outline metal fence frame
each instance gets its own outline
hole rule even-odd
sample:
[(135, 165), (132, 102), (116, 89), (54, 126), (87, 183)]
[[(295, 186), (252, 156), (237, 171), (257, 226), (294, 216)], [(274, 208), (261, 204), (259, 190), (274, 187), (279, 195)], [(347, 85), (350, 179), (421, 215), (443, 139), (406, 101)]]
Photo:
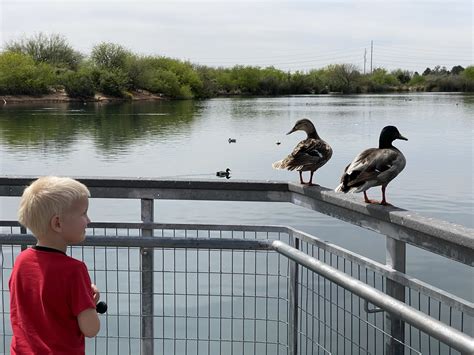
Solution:
[[(317, 187), (310, 188), (291, 183), (226, 181), (186, 181), (145, 179), (99, 178), (101, 179), (77, 178), (89, 187), (93, 198), (129, 198), (141, 200), (141, 218), (143, 222), (140, 226), (144, 237), (151, 236), (153, 232), (153, 214), (154, 199), (219, 200), (250, 201), (290, 202), (380, 233), (386, 237), (387, 261), (385, 266), (370, 260), (370, 266), (387, 275), (387, 286), (386, 293), (392, 299), (387, 305), (378, 303), (375, 297), (371, 303), (391, 311), (387, 313), (386, 321), (391, 343), (387, 344), (387, 349), (396, 349), (398, 344), (404, 341), (404, 321), (419, 326), (417, 317), (392, 300), (405, 301), (405, 286), (421, 287), (431, 295), (448, 302), (472, 315), (472, 303), (466, 301), (418, 281), (405, 276), (406, 254), (406, 243), (413, 245), (473, 267), (474, 263), (474, 233), (472, 229), (446, 222), (420, 216), (412, 212), (393, 207), (386, 207), (367, 205), (351, 197), (334, 193), (328, 189)], [(36, 177), (0, 177), (0, 196), (19, 196), (26, 185)], [(312, 271), (314, 267), (330, 276), (332, 272), (296, 253), (287, 251), (288, 255), (297, 259)], [(153, 260), (149, 252), (149, 247), (143, 246), (141, 249), (143, 270), (152, 270)], [(143, 297), (149, 299), (142, 308), (143, 315), (150, 314), (150, 305), (148, 301), (153, 302), (152, 292), (144, 288)], [(353, 258), (357, 255), (326, 243), (332, 250)], [(288, 229), (293, 236), (297, 235), (302, 238), (318, 240), (304, 233)], [(142, 274), (142, 285), (150, 285), (151, 274)], [(462, 343), (472, 338), (464, 339), (455, 333), (449, 338)], [(143, 317), (143, 329), (150, 329), (150, 317)], [(345, 281), (336, 274), (334, 282), (342, 285)], [(472, 350), (466, 342), (461, 351), (468, 353)], [(291, 346), (297, 351), (297, 336), (293, 336), (294, 342)], [(370, 292), (361, 297), (370, 300), (374, 297)], [(445, 341), (452, 341), (443, 337), (446, 332), (441, 331), (438, 335)], [(144, 344), (150, 354), (153, 349)], [(298, 237), (294, 245), (298, 250)], [(356, 292), (366, 292), (364, 287)], [(397, 353), (404, 352), (400, 348)], [(284, 247), (279, 251), (284, 253)]]
[[(361, 282), (289, 245), (277, 240), (262, 240), (181, 238), (158, 238), (151, 236), (143, 236), (139, 238), (122, 236), (116, 237), (101, 236), (103, 237), (89, 237), (82, 245), (89, 246), (139, 247), (143, 250), (150, 250), (158, 248), (228, 249), (237, 250), (271, 250), (287, 257), (294, 262), (294, 266), (300, 265), (330, 280), (401, 320), (410, 324), (464, 354), (474, 354), (474, 339), (465, 334), (378, 290)], [(153, 279), (149, 280), (147, 276), (151, 269), (142, 269), (142, 325), (143, 333), (142, 354), (153, 354), (153, 321), (148, 323), (148, 319), (153, 320)], [(297, 310), (297, 267), (291, 267), (290, 272), (290, 288), (294, 291), (290, 295), (290, 325), (299, 324), (296, 318)], [(23, 245), (30, 245), (35, 243), (35, 239), (31, 235), (19, 234), (1, 234), (0, 239), (0, 244)], [(298, 353), (297, 337), (298, 326), (293, 326), (289, 333), (289, 345), (293, 355)], [(142, 266), (150, 266), (150, 260), (142, 260)], [(469, 304), (464, 301), (462, 307), (468, 308)], [(185, 226), (178, 225), (172, 227), (181, 229)], [(190, 229), (197, 227), (193, 225), (185, 227)], [(442, 293), (442, 297), (447, 297), (446, 293)], [(153, 227), (164, 227), (161, 225), (155, 225)], [(108, 224), (111, 228), (114, 224), (110, 223)], [(148, 225), (147, 231), (152, 226)]]

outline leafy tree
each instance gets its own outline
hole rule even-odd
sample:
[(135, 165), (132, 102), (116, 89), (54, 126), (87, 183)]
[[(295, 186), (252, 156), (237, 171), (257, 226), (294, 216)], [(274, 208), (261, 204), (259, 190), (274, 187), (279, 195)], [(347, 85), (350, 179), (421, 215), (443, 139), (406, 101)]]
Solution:
[(423, 76), (427, 76), (427, 75), (431, 74), (432, 71), (431, 70), (429, 67), (427, 67), (422, 74)]
[(257, 94), (259, 91), (260, 71), (260, 67), (244, 66), (236, 65), (231, 70), (231, 77), (233, 81), (235, 81), (238, 90), (246, 94)]
[(462, 66), (458, 65), (457, 66), (453, 66), (453, 68), (451, 70), (451, 74), (454, 75), (458, 75), (464, 71), (465, 70)]
[(441, 66), (437, 65), (433, 70), (432, 74), (439, 75), (445, 75), (449, 74), (449, 72), (444, 65), (442, 68)]
[(150, 79), (152, 74), (152, 70), (147, 63), (145, 58), (134, 55), (131, 55), (126, 58), (124, 69), (125, 74), (128, 76), (128, 81), (127, 85), (130, 90), (136, 90), (141, 89), (146, 87)]
[(119, 69), (122, 70), (126, 68), (127, 60), (132, 53), (120, 45), (112, 43), (103, 42), (93, 47), (91, 54), (91, 59), (93, 63), (97, 66), (102, 69), (115, 70)]
[(219, 92), (219, 89), (217, 77), (217, 70), (209, 67), (199, 65), (194, 67), (195, 70), (199, 77), (202, 84), (201, 88), (195, 91), (195, 96), (199, 98), (208, 98), (217, 96)]
[(287, 92), (287, 74), (282, 71), (277, 69), (273, 67), (268, 67), (261, 70), (260, 81), (259, 79), (258, 88), (259, 94), (266, 95), (278, 95)]
[(465, 68), (466, 69), (462, 72), (462, 76), (466, 79), (469, 80), (474, 81), (474, 66), (469, 66)]
[(410, 81), (411, 77), (410, 72), (407, 70), (398, 69), (391, 72), (391, 74), (402, 84), (406, 84)]
[(389, 74), (386, 69), (380, 68), (375, 68), (370, 76), (372, 81), (379, 85), (395, 85), (399, 84), (399, 82), (396, 77), (392, 74)]
[(75, 70), (78, 68), (79, 64), (83, 57), (80, 53), (76, 51), (68, 44), (66, 39), (62, 35), (56, 34), (51, 34), (49, 37), (41, 32), (33, 37), (11, 42), (6, 45), (6, 50), (19, 53), (30, 55), (36, 63), (47, 63), (55, 67), (64, 68)]
[(216, 79), (220, 95), (221, 94), (233, 94), (237, 93), (238, 88), (237, 87), (237, 83), (235, 79), (234, 81), (234, 78), (230, 69), (224, 69), (222, 68), (217, 70), (216, 75)]
[(357, 80), (361, 77), (359, 72), (354, 65), (350, 64), (337, 64), (335, 65), (331, 65), (326, 68), (327, 73), (326, 74), (328, 82), (328, 85), (331, 91), (346, 93), (352, 93), (357, 91)]
[(325, 86), (328, 84), (324, 82), (325, 80), (324, 70), (320, 69), (318, 70), (312, 70), (307, 74), (308, 78), (308, 80), (312, 89), (311, 88), (311, 93), (317, 93), (315, 94), (321, 93), (325, 90)]
[(292, 94), (309, 94), (313, 93), (313, 88), (312, 81), (310, 76), (305, 74), (302, 72), (297, 71), (289, 77), (289, 92)]
[(415, 73), (411, 79), (408, 84), (411, 86), (422, 86), (425, 84), (426, 80), (426, 76), (419, 75), (416, 71)]
[(474, 66), (468, 66), (459, 76), (462, 80), (463, 82), (462, 86), (463, 84), (462, 90), (466, 92), (474, 92)]

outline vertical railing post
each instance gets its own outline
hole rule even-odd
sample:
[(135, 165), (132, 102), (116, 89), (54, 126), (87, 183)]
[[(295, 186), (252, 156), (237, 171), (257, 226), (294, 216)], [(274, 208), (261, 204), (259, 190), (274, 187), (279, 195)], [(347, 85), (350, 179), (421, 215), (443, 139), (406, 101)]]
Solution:
[[(386, 312), (386, 328), (391, 336), (386, 340), (386, 354), (391, 355), (404, 355), (405, 326), (404, 322), (390, 314)], [(406, 272), (406, 246), (405, 242), (386, 236), (386, 265), (395, 270), (404, 273)], [(387, 278), (386, 281), (386, 293), (392, 297), (402, 302), (405, 302), (405, 287), (398, 283)]]
[[(20, 233), (23, 234), (27, 234), (27, 230), (24, 226), (20, 226)], [(27, 245), (21, 245), (21, 251), (23, 251), (27, 249)]]
[[(293, 261), (289, 261), (289, 326), (288, 343), (291, 355), (297, 355), (298, 353), (298, 286), (298, 282), (299, 272), (297, 263)], [(299, 249), (299, 239), (292, 234), (291, 237), (291, 244), (295, 249)]]
[[(141, 355), (154, 355), (154, 346), (153, 311), (154, 307), (153, 296), (153, 280), (154, 258), (153, 248), (140, 248), (141, 262)], [(141, 220), (145, 223), (152, 223), (154, 219), (154, 199), (141, 199)], [(142, 236), (153, 236), (153, 229), (143, 228), (142, 231)]]

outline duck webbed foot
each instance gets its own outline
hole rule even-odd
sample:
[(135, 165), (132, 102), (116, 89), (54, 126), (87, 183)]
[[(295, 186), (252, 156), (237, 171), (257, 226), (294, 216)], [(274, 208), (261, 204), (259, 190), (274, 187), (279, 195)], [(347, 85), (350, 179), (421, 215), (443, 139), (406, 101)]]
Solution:
[(364, 192), (364, 199), (365, 203), (372, 204), (380, 204), (380, 202), (378, 201), (369, 199), (365, 191)]

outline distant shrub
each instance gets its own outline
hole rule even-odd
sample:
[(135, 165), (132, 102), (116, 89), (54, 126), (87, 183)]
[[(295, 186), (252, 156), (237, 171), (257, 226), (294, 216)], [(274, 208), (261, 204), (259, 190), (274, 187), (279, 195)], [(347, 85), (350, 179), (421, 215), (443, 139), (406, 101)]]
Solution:
[(123, 92), (127, 89), (127, 85), (128, 79), (126, 74), (119, 70), (98, 70), (96, 69), (92, 71), (92, 78), (96, 89), (103, 94), (118, 97), (123, 97)]
[(463, 81), (463, 91), (470, 92), (474, 92), (474, 66), (468, 66), (460, 75)]
[(418, 74), (415, 74), (408, 83), (411, 86), (424, 86), (424, 85), (426, 81), (426, 77)]
[(29, 56), (24, 54), (7, 51), (0, 54), (0, 93), (4, 94), (19, 95), (39, 95), (49, 93), (51, 85), (55, 84), (55, 79), (54, 69), (49, 65), (45, 63), (35, 64), (34, 60)]
[(76, 72), (69, 72), (64, 75), (63, 80), (63, 84), (65, 88), (67, 94), (71, 97), (84, 98), (93, 97), (95, 94), (95, 87), (91, 71), (87, 69), (83, 69)]
[(180, 97), (181, 93), (181, 89), (179, 81), (177, 76), (175, 73), (165, 70), (155, 70), (152, 74), (150, 80), (146, 89), (154, 93), (162, 94), (169, 97), (176, 98)]
[(465, 83), (463, 79), (460, 75), (451, 75), (447, 74), (439, 75), (431, 74), (426, 76), (425, 85), (425, 91), (436, 91), (453, 92), (462, 91)]

